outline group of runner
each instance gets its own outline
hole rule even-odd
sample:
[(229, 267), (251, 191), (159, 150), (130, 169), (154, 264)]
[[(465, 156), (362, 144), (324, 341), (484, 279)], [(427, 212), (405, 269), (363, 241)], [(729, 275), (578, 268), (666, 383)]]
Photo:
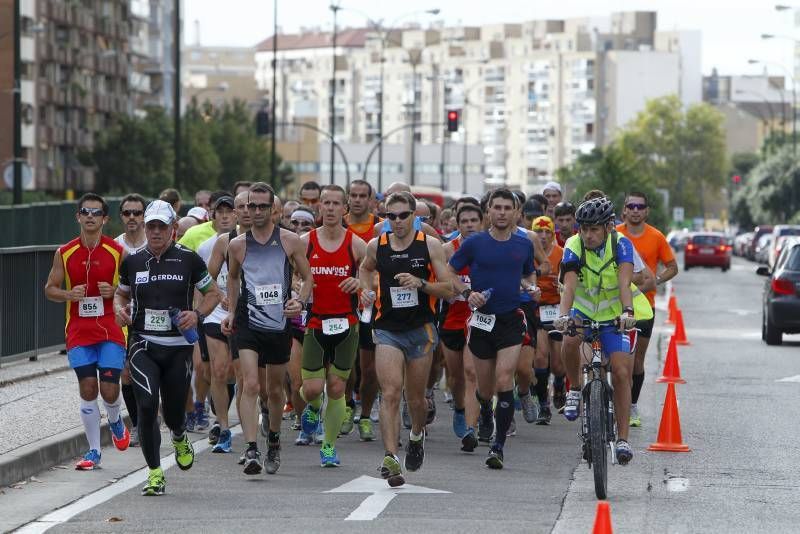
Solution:
[[(357, 428), (361, 441), (375, 440), (374, 422), (379, 422), (384, 452), (378, 468), (391, 487), (404, 484), (404, 473), (423, 467), (426, 429), (437, 414), (432, 392), (444, 369), (456, 448), (473, 453), (481, 441), (490, 444), (485, 466), (502, 469), (507, 436), (515, 434), (517, 409), (528, 424), (549, 425), (556, 410), (572, 421), (578, 416), (580, 337), (558, 335), (577, 319), (618, 319), (619, 328), (603, 331), (604, 351), (611, 357), (619, 433), (617, 456), (623, 465), (632, 459), (627, 427), (642, 424), (635, 406), (644, 380), (643, 361), (653, 324), (655, 286), (677, 274), (674, 258), (661, 232), (647, 224), (647, 196), (630, 192), (620, 213), (601, 191), (589, 192), (578, 207), (561, 199), (561, 187), (553, 181), (531, 198), (501, 187), (479, 199), (464, 196), (450, 209), (455, 230), (445, 235), (438, 206), (414, 197), (406, 184), (394, 183), (381, 195), (366, 181), (354, 180), (348, 188), (305, 183), (297, 200), (282, 201), (267, 183), (238, 183), (232, 192), (198, 193), (194, 210), (181, 220), (173, 193), (148, 203), (139, 195), (126, 195), (119, 206), (125, 232), (115, 240), (101, 233), (109, 219), (108, 204), (98, 195), (86, 194), (77, 202), (80, 236), (56, 251), (45, 291), (49, 299), (67, 303), (67, 354), (79, 380), (82, 418), (90, 449), (75, 468), (94, 469), (101, 461), (98, 391), (104, 402), (115, 447), (140, 445), (150, 471), (143, 495), (163, 495), (166, 485), (159, 455), (161, 419), (170, 431), (178, 467), (190, 469), (195, 457), (187, 432), (207, 432), (214, 454), (233, 451), (228, 409), (235, 402), (246, 447), (239, 460), (246, 475), (273, 474), (280, 469), (283, 414), (295, 415), (296, 445), (320, 444), (320, 466), (339, 466), (337, 439)], [(409, 430), (403, 462), (399, 459), (401, 422)], [(123, 396), (133, 426), (129, 431), (120, 415)], [(258, 448), (258, 433), (266, 438), (266, 456)], [(207, 403), (212, 406), (215, 422), (209, 423)], [(627, 331), (639, 331), (633, 344)]]

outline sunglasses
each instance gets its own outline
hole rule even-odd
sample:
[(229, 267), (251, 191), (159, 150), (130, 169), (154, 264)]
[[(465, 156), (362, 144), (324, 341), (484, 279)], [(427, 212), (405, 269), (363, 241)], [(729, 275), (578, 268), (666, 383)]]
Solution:
[(95, 208), (81, 207), (79, 210), (79, 214), (85, 216), (101, 217), (104, 216), (104, 212), (102, 208)]
[(413, 213), (412, 211), (406, 211), (398, 213), (388, 212), (384, 215), (391, 221), (401, 220), (405, 220), (409, 218)]
[(647, 208), (647, 205), (642, 203), (629, 203), (624, 206), (628, 209), (633, 210), (643, 210)]
[(124, 210), (120, 213), (126, 217), (133, 217), (142, 216), (144, 212), (143, 210)]
[(247, 206), (248, 210), (255, 211), (259, 210), (262, 211), (266, 211), (272, 208), (273, 204), (269, 203), (262, 203), (258, 204), (254, 203), (248, 203)]

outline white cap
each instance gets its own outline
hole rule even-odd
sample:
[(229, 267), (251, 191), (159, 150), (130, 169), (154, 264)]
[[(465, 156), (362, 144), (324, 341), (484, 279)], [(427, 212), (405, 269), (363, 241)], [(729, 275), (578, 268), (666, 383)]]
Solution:
[(175, 212), (170, 204), (162, 200), (154, 200), (146, 208), (144, 216), (144, 222), (147, 223), (154, 220), (157, 220), (169, 225), (173, 224), (176, 219), (176, 215)]
[(205, 208), (199, 207), (193, 207), (188, 211), (187, 216), (193, 217), (199, 221), (203, 222), (208, 219), (208, 214)]
[(542, 193), (546, 190), (551, 189), (549, 190), (554, 190), (560, 193), (562, 193), (562, 189), (559, 183), (552, 181), (546, 183), (542, 189)]

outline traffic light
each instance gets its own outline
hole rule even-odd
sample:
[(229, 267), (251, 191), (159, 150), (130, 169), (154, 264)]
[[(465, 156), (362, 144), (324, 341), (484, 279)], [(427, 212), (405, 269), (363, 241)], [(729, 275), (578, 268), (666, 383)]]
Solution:
[(742, 180), (740, 175), (733, 175), (732, 177), (732, 181), (735, 186), (736, 186), (740, 185)]
[(447, 112), (447, 122), (448, 132), (457, 132), (459, 128), (459, 112), (456, 110), (451, 110)]
[(266, 136), (272, 134), (272, 127), (271, 118), (268, 109), (262, 109), (257, 112), (256, 117), (256, 132), (258, 136)]

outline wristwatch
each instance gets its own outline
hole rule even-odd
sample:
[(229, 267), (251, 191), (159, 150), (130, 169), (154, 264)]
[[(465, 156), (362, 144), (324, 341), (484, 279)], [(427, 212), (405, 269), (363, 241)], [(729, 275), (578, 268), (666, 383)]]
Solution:
[(467, 300), (472, 292), (471, 288), (465, 288), (461, 293), (461, 296), (465, 299), (463, 300)]
[(623, 313), (627, 312), (631, 314), (634, 314), (634, 309), (631, 307), (624, 307), (623, 309)]
[(424, 290), (428, 284), (428, 281), (423, 278), (420, 278), (420, 282), (421, 284), (420, 289)]

